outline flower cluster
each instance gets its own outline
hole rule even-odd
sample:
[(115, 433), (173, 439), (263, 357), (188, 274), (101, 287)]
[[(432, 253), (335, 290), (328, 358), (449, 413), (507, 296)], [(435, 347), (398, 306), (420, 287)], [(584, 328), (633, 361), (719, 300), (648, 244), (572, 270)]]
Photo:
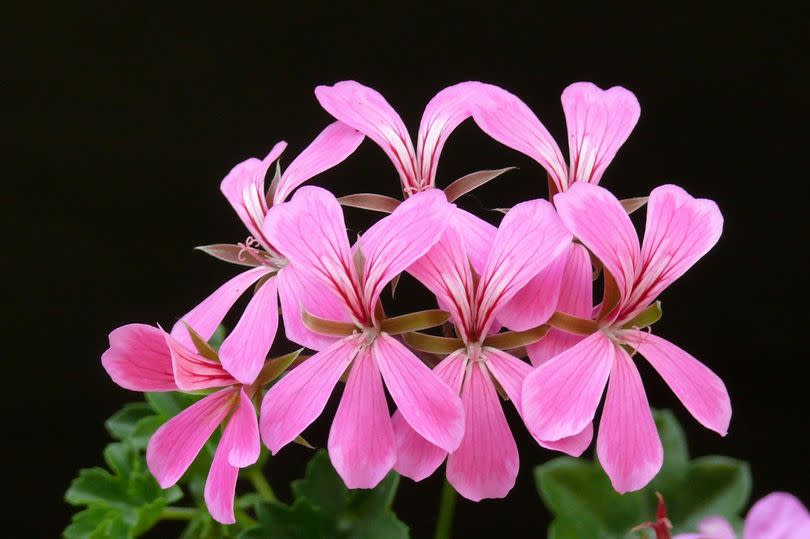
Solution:
[[(353, 81), (316, 88), (317, 101), (336, 119), (282, 172), (277, 162), (286, 145), (280, 141), (263, 160), (249, 159), (236, 166), (221, 183), (221, 190), (251, 234), (244, 242), (201, 247), (211, 255), (246, 268), (179, 319), (170, 332), (140, 323), (115, 329), (101, 363), (115, 382), (130, 390), (203, 392), (206, 396), (162, 426), (151, 438), (147, 451), (148, 466), (163, 488), (176, 483), (217, 428), (223, 427), (204, 493), (210, 512), (219, 522), (233, 522), (234, 489), (240, 469), (257, 462), (262, 441), (274, 454), (293, 441), (321, 414), (339, 381), (346, 383), (328, 438), (328, 453), (335, 468), (350, 488), (373, 488), (392, 469), (417, 481), (429, 476), (446, 460), (446, 477), (457, 491), (470, 500), (503, 497), (513, 488), (518, 471), (518, 451), (500, 401), (510, 401), (540, 446), (578, 456), (591, 444), (597, 407), (606, 393), (595, 446), (601, 463), (619, 493), (640, 489), (655, 476), (662, 464), (662, 447), (635, 361), (643, 355), (700, 424), (724, 436), (732, 413), (724, 382), (698, 360), (648, 329), (661, 315), (659, 295), (712, 248), (722, 233), (722, 216), (713, 201), (695, 198), (672, 184), (656, 188), (646, 197), (621, 201), (597, 184), (640, 117), (635, 95), (620, 87), (603, 90), (590, 83), (574, 83), (561, 94), (568, 131), (569, 162), (544, 126), (521, 100), (497, 86), (469, 81), (442, 90), (426, 106), (415, 145), (399, 116), (379, 93)], [(498, 228), (452, 203), (459, 197), (508, 169), (475, 172), (440, 190), (436, 181), (438, 158), (451, 132), (469, 117), (492, 139), (534, 158), (548, 174), (549, 198), (525, 201), (507, 210)], [(403, 201), (371, 193), (338, 198), (322, 188), (300, 185), (345, 160), (367, 136), (392, 160), (401, 181)], [(380, 294), (406, 272), (434, 294), (439, 309), (387, 317)], [(360, 207), (386, 214), (350, 246), (342, 206)], [(250, 288), (253, 294), (235, 326), (216, 350), (207, 343), (226, 315)], [(268, 358), (279, 324), (279, 311), (287, 339), (315, 353)], [(628, 214), (647, 204), (644, 240), (639, 238)], [(604, 294), (594, 302), (594, 282)], [(385, 389), (397, 408), (391, 415)], [(442, 334), (423, 331), (442, 325)]]

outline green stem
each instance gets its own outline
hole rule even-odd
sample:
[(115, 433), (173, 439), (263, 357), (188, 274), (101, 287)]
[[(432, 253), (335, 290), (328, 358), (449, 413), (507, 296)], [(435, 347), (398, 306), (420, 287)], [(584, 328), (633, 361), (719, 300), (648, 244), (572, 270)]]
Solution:
[(265, 501), (275, 502), (277, 499), (272, 488), (266, 479), (261, 469), (257, 467), (247, 469), (246, 476), (251, 482), (258, 493)]
[(196, 508), (180, 507), (167, 506), (163, 509), (160, 516), (160, 520), (169, 520), (184, 521), (191, 520), (200, 511)]
[(450, 539), (451, 537), (453, 518), (457, 495), (458, 494), (445, 478), (442, 490), (438, 515), (434, 539)]

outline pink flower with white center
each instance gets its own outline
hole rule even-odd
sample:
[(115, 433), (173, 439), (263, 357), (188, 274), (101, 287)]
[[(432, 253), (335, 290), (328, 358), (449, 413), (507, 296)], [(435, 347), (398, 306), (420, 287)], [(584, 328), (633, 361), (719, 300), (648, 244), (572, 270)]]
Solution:
[[(742, 539), (805, 539), (810, 537), (810, 514), (800, 500), (790, 494), (781, 492), (774, 492), (757, 501), (749, 511), (744, 522)], [(698, 533), (678, 534), (673, 539), (738, 539), (731, 524), (725, 519), (718, 516), (704, 518), (698, 525)]]
[(129, 324), (116, 329), (109, 335), (110, 347), (102, 356), (102, 364), (115, 382), (125, 388), (137, 391), (195, 391), (216, 388), (221, 388), (187, 408), (160, 427), (149, 440), (146, 456), (148, 467), (162, 488), (169, 488), (181, 478), (218, 426), (224, 425), (224, 430), (216, 451), (206, 482), (204, 496), (209, 512), (218, 522), (230, 524), (235, 522), (233, 504), (239, 469), (252, 465), (259, 458), (260, 448), (257, 415), (252, 401), (259, 387), (240, 384), (218, 363), (189, 350), (159, 328), (142, 324)]
[(727, 432), (731, 414), (730, 400), (725, 386), (718, 376), (689, 354), (664, 339), (639, 329), (649, 325), (650, 309), (659, 294), (709, 251), (721, 236), (723, 220), (715, 202), (693, 198), (681, 188), (669, 185), (656, 188), (649, 197), (645, 238), (641, 247), (632, 223), (618, 200), (604, 188), (582, 182), (555, 196), (556, 209), (566, 226), (605, 266), (606, 294), (596, 322), (589, 319), (577, 321), (589, 335), (574, 346), (542, 364), (526, 377), (523, 388), (524, 419), (533, 436), (545, 440), (555, 440), (575, 434), (592, 421), (606, 384), (607, 393), (599, 429), (597, 454), (616, 491), (625, 492), (639, 489), (649, 482), (660, 469), (663, 457), (661, 444), (634, 359), (636, 351), (647, 359), (689, 411), (702, 425), (723, 435)]
[[(284, 256), (267, 240), (261, 228), (269, 208), (282, 203), (296, 187), (307, 180), (341, 162), (353, 152), (364, 138), (362, 134), (339, 122), (335, 122), (322, 131), (318, 136), (287, 168), (271, 188), (271, 193), (265, 193), (265, 177), (269, 168), (279, 157), (287, 145), (283, 142), (278, 142), (264, 160), (251, 158), (234, 167), (221, 183), (221, 190), (252, 235), (243, 245), (236, 262), (253, 267), (229, 280), (193, 309), (181, 317), (171, 332), (174, 339), (187, 347), (193, 347), (184, 323), (193, 327), (206, 341), (242, 294), (260, 280), (265, 280), (250, 301), (240, 319), (223, 343), (219, 351), (223, 367), (239, 381), (246, 384), (252, 383), (262, 367), (274, 340), (278, 324), (278, 297), (280, 296), (287, 335), (297, 342), (316, 349), (324, 344), (324, 340), (308, 332), (300, 321), (298, 277), (286, 267)], [(335, 313), (319, 311), (315, 314), (327, 316)]]
[[(572, 239), (548, 201), (536, 200), (517, 205), (506, 214), (494, 237), (480, 279), (473, 275), (463, 236), (455, 221), (448, 227), (440, 241), (422, 258), (407, 270), (436, 295), (440, 306), (450, 312), (460, 346), (435, 367), (434, 372), (461, 396), (464, 405), (466, 426), (460, 447), (450, 452), (427, 441), (408, 425), (398, 411), (393, 418), (399, 451), (395, 470), (416, 481), (428, 477), (447, 456), (447, 479), (459, 493), (471, 500), (505, 497), (514, 485), (518, 470), (518, 452), (499, 400), (495, 384), (500, 386), (521, 414), (521, 384), (532, 368), (528, 364), (498, 348), (496, 342), (489, 339), (496, 317), (503, 305), (535, 275), (555, 259)], [(590, 444), (591, 432), (586, 426), (577, 436), (544, 445), (579, 455)]]
[[(270, 210), (264, 225), (265, 236), (284, 253), (293, 268), (300, 273), (302, 287), (326, 287), (330, 293), (312, 297), (314, 301), (340, 307), (351, 322), (336, 325), (349, 328), (342, 337), (324, 336), (333, 342), (285, 376), (265, 394), (261, 409), (261, 433), (265, 443), (274, 454), (294, 439), (319, 416), (339, 379), (349, 369), (348, 379), (328, 438), (328, 451), (334, 467), (349, 488), (372, 488), (390, 471), (396, 459), (396, 446), (382, 381), (405, 419), (420, 435), (448, 451), (457, 449), (464, 431), (464, 415), (459, 397), (406, 347), (381, 329), (377, 313), (380, 293), (388, 282), (426, 253), (442, 234), (454, 209), (437, 189), (415, 194), (367, 231), (355, 245), (353, 254), (348, 242), (341, 206), (332, 194), (320, 188), (304, 187), (288, 203)], [(308, 311), (313, 304), (304, 301), (301, 306)]]
[[(562, 192), (577, 182), (599, 183), (604, 172), (637, 123), (641, 108), (633, 93), (619, 86), (604, 90), (589, 82), (579, 82), (570, 85), (563, 91), (561, 99), (568, 130), (569, 165), (565, 161), (560, 148), (538, 118), (522, 100), (502, 88), (487, 84), (479, 85), (473, 111), (473, 119), (483, 131), (496, 140), (532, 158), (546, 169), (550, 183), (550, 200), (555, 192)], [(499, 319), (506, 327), (518, 331), (544, 323), (555, 310), (579, 317), (588, 316), (592, 307), (592, 271), (587, 251), (580, 245), (572, 244), (563, 255), (529, 283), (501, 312)], [(529, 356), (536, 366), (578, 342), (581, 338), (552, 328), (544, 338), (528, 347)]]
[(455, 128), (472, 115), (470, 108), (475, 92), (481, 84), (476, 82), (463, 82), (441, 90), (426, 106), (419, 128), (416, 151), (406, 127), (397, 113), (379, 92), (354, 81), (343, 81), (331, 86), (318, 86), (315, 91), (316, 96), (323, 108), (338, 120), (358, 130), (378, 144), (389, 157), (399, 173), (403, 192), (406, 197), (414, 193), (435, 187), (436, 173), (440, 154), (447, 139)]

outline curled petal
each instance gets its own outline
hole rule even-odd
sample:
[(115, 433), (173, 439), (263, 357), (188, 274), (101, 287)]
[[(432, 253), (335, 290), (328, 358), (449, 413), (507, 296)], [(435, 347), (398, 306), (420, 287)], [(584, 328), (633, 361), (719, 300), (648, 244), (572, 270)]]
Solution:
[(418, 134), (417, 151), (417, 159), (420, 167), (419, 172), (423, 186), (435, 187), (435, 176), (440, 153), (448, 137), (457, 126), (471, 116), (470, 106), (475, 99), (476, 92), (482, 85), (476, 82), (471, 81), (457, 84), (446, 88), (439, 92), (427, 105), (422, 117)]
[(273, 196), (273, 204), (283, 203), (289, 196), (293, 190), (309, 179), (339, 164), (352, 154), (363, 140), (364, 135), (355, 129), (340, 122), (334, 122), (325, 128), (290, 164), (283, 173)]
[(571, 240), (571, 235), (565, 228), (550, 203), (544, 200), (533, 200), (516, 205), (505, 216), (498, 230), (476, 293), (476, 301), (479, 306), (479, 310), (477, 323), (479, 332), (483, 335), (489, 329), (494, 317), (512, 297), (534, 277), (562, 254)]
[(548, 131), (525, 103), (514, 95), (499, 87), (487, 84), (482, 86), (482, 97), (476, 101), (473, 111), (473, 119), (485, 133), (499, 142), (532, 158), (544, 167), (560, 192), (567, 187), (567, 168), (560, 149)]
[(290, 202), (272, 208), (268, 213), (264, 225), (265, 234), (301, 275), (324, 284), (341, 300), (349, 311), (361, 313), (362, 306), (355, 287), (359, 280), (352, 262), (342, 209), (333, 195), (324, 189), (305, 185), (297, 191)]
[(569, 174), (571, 181), (581, 181), (597, 183), (623, 143), (627, 140), (640, 116), (640, 107), (638, 101), (633, 93), (621, 87), (613, 87), (605, 91), (590, 82), (579, 82), (570, 85), (563, 91), (561, 99), (567, 122), (570, 163)]
[(178, 389), (173, 376), (171, 353), (165, 339), (163, 331), (158, 328), (143, 324), (129, 324), (113, 330), (109, 336), (110, 347), (104, 352), (101, 359), (102, 365), (114, 382), (122, 387), (135, 391), (170, 391)]
[(380, 220), (361, 237), (357, 245), (365, 257), (364, 268), (365, 277), (364, 294), (367, 305), (374, 305), (385, 285), (425, 254), (438, 241), (445, 229), (453, 212), (454, 206), (448, 203), (443, 193), (438, 190), (428, 190), (411, 196), (401, 204), (388, 216)]
[(416, 157), (410, 136), (400, 117), (380, 93), (355, 81), (342, 81), (332, 86), (318, 86), (315, 90), (316, 97), (323, 108), (335, 118), (361, 132), (377, 143), (390, 158), (400, 175), (403, 186), (415, 186), (417, 181), (417, 173)]
[(193, 309), (187, 313), (173, 326), (171, 334), (174, 339), (186, 348), (193, 349), (194, 345), (188, 333), (186, 325), (191, 326), (204, 340), (208, 340), (234, 304), (248, 288), (269, 272), (269, 268), (263, 266), (251, 269), (237, 275), (221, 286)]
[(229, 372), (224, 369), (222, 364), (206, 358), (201, 355), (186, 348), (180, 344), (170, 335), (164, 333), (166, 344), (171, 354), (174, 377), (178, 388), (184, 391), (192, 391), (234, 385), (236, 381)]
[(627, 214), (617, 199), (608, 191), (600, 187), (585, 183), (577, 182), (565, 192), (555, 195), (554, 203), (566, 227), (602, 262), (617, 284), (621, 303), (630, 296), (640, 264), (640, 249), (637, 234)]
[(661, 292), (690, 268), (717, 243), (722, 233), (723, 218), (716, 204), (712, 200), (694, 198), (681, 188), (673, 185), (664, 185), (653, 190), (648, 200), (646, 229), (641, 254), (644, 270), (640, 275), (634, 291), (632, 311), (627, 313), (627, 317), (633, 316), (635, 310), (644, 308), (656, 298)]
[(278, 158), (287, 146), (283, 141), (276, 144), (263, 160), (251, 158), (235, 166), (221, 182), (220, 189), (250, 232), (255, 238), (263, 243), (265, 247), (270, 248), (270, 244), (265, 239), (261, 230), (265, 215), (268, 209), (265, 188), (265, 177), (269, 168)]

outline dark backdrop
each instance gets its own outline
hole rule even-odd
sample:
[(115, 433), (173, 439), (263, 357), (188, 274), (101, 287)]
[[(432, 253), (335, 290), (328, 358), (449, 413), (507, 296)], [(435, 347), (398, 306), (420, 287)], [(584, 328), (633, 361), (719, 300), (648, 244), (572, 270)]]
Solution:
[[(561, 142), (565, 131), (558, 95), (567, 84), (580, 80), (628, 87), (642, 104), (642, 119), (602, 181), (621, 197), (643, 195), (659, 183), (677, 182), (693, 194), (716, 199), (726, 218), (725, 234), (716, 248), (663, 296), (665, 312), (659, 331), (711, 366), (727, 382), (735, 409), (729, 436), (723, 440), (694, 422), (649, 367), (642, 372), (653, 405), (673, 408), (685, 426), (694, 454), (725, 453), (752, 461), (755, 498), (775, 489), (789, 490), (808, 500), (806, 339), (806, 203), (797, 190), (806, 182), (806, 133), (798, 117), (807, 112), (801, 28), (807, 14), (783, 4), (778, 8), (691, 8), (680, 3), (668, 10), (504, 7), (446, 7), (435, 1), (425, 8), (401, 2), (393, 6), (304, 4), (295, 9), (267, 5), (241, 10), (177, 3), (170, 7), (144, 3), (61, 7), (38, 4), (5, 16), (4, 151), (4, 263), (12, 272), (4, 281), (4, 414), (4, 488), (33, 516), (23, 521), (28, 537), (54, 537), (71, 514), (60, 498), (77, 468), (99, 464), (107, 436), (101, 423), (123, 403), (139, 397), (113, 385), (98, 363), (110, 329), (132, 321), (168, 324), (234, 272), (232, 268), (191, 250), (194, 245), (243, 239), (246, 233), (218, 191), (218, 183), (231, 166), (249, 156), (263, 156), (279, 138), (290, 142), (286, 163), (331, 119), (316, 103), (312, 90), (318, 84), (352, 78), (381, 90), (415, 133), (424, 104), (444, 86), (472, 78), (500, 84), (523, 97)], [(515, 164), (521, 168), (461, 201), (469, 209), (504, 206), (546, 193), (544, 175), (538, 165), (486, 138), (468, 121), (452, 136), (439, 166), (440, 186), (469, 171)], [(457, 537), (543, 536), (548, 518), (534, 491), (530, 469), (551, 454), (538, 449), (512, 416), (523, 464), (517, 486), (507, 500), (459, 504)], [(396, 196), (398, 181), (385, 155), (368, 140), (353, 157), (318, 181), (342, 194), (370, 190)], [(395, 508), (419, 538), (432, 530), (440, 479), (436, 477), (417, 485), (405, 479)], [(271, 479), (279, 488), (301, 474), (306, 451), (290, 447), (270, 465)], [(414, 292), (398, 309), (421, 305), (427, 296)], [(324, 445), (326, 423), (321, 420), (310, 438)], [(348, 221), (359, 230), (370, 217), (354, 211)]]

